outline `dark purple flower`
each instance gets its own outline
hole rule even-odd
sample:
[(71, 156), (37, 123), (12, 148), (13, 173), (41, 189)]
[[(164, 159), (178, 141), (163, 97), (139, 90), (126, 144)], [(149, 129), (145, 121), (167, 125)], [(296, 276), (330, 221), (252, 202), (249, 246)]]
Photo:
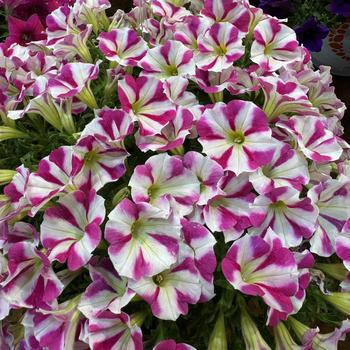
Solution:
[(269, 14), (278, 18), (286, 18), (291, 15), (294, 9), (294, 7), (291, 0), (260, 0), (259, 6), (265, 13)]
[(298, 41), (302, 44), (309, 50), (315, 52), (320, 52), (322, 47), (323, 39), (327, 37), (329, 30), (325, 24), (321, 22), (317, 22), (314, 17), (309, 17), (304, 23), (303, 25), (296, 28), (295, 29)]
[(350, 17), (350, 1), (348, 0), (332, 0), (330, 7), (331, 12), (338, 15), (345, 17)]
[(20, 19), (10, 16), (8, 18), (8, 26), (9, 34), (6, 40), (7, 43), (17, 43), (21, 45), (26, 45), (26, 43), (33, 41), (37, 41), (41, 40), (46, 39), (46, 35), (44, 31), (44, 28), (37, 14), (34, 14), (27, 19), (29, 20), (24, 21)]

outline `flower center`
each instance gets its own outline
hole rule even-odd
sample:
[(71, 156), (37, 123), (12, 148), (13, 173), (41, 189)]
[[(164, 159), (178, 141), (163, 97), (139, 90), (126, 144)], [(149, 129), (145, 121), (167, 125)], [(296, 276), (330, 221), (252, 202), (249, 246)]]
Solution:
[(151, 185), (148, 189), (148, 196), (151, 198), (156, 198), (158, 195), (160, 188), (156, 185), (155, 184)]
[(175, 65), (171, 65), (166, 67), (165, 71), (168, 76), (177, 76), (178, 74), (178, 70), (176, 66)]
[(86, 164), (90, 164), (94, 163), (97, 159), (97, 150), (92, 150), (90, 151), (84, 155), (84, 163)]
[(161, 285), (164, 280), (164, 277), (162, 273), (161, 273), (159, 274), (158, 274), (152, 277), (153, 281), (156, 285)]
[(231, 131), (233, 132), (229, 133), (228, 137), (231, 142), (237, 144), (243, 144), (245, 140), (245, 136), (244, 136), (243, 132), (239, 131)]
[(286, 204), (282, 201), (280, 200), (274, 203), (272, 203), (268, 206), (270, 206), (270, 208), (272, 208), (276, 210), (280, 210), (280, 211), (284, 209), (286, 206)]
[(218, 46), (215, 49), (215, 53), (219, 56), (225, 56), (227, 52), (227, 48), (224, 46), (220, 46), (222, 45)]

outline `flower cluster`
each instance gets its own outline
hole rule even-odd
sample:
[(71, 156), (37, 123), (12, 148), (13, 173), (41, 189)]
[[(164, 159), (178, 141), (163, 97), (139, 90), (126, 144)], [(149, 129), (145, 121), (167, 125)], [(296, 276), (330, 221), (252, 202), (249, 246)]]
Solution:
[[(15, 159), (16, 169), (0, 170), (3, 193), (0, 197), (0, 348), (28, 350), (102, 349), (107, 350), (176, 350), (244, 348), (251, 349), (286, 349), (334, 349), (350, 330), (349, 322), (343, 318), (350, 313), (350, 171), (349, 145), (343, 140), (341, 121), (346, 106), (335, 96), (328, 67), (314, 70), (307, 48), (299, 45), (295, 32), (280, 20), (265, 14), (245, 0), (137, 0), (129, 13), (118, 11), (110, 17), (108, 0), (79, 0), (57, 6), (46, 18), (46, 30), (42, 25), (30, 41), (12, 37), (0, 45), (0, 135), (2, 159)], [(328, 318), (340, 327), (324, 335), (309, 326)]]

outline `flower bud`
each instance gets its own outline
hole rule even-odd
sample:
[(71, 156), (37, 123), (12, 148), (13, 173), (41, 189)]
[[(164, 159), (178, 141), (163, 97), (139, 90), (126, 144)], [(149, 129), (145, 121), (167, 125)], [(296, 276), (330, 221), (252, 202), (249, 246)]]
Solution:
[(256, 325), (248, 313), (245, 307), (241, 307), (241, 324), (242, 332), (244, 340), (246, 346), (246, 350), (272, 350), (269, 346), (265, 341), (261, 335)]
[(350, 315), (350, 292), (334, 292), (328, 295), (322, 295), (325, 300), (331, 304), (337, 309), (347, 315)]
[(4, 185), (10, 182), (15, 174), (16, 174), (16, 171), (4, 169), (1, 169), (0, 172), (0, 185)]
[(0, 126), (0, 141), (4, 141), (10, 139), (23, 138), (27, 138), (29, 135), (23, 132), (11, 127), (5, 126)]
[(347, 270), (346, 269), (342, 263), (335, 264), (323, 263), (317, 263), (315, 266), (316, 268), (321, 270), (321, 271), (337, 280), (342, 281), (346, 278), (347, 274)]
[(208, 350), (226, 350), (228, 349), (227, 344), (224, 315), (223, 312), (220, 312), (218, 317), (216, 321), (214, 329), (211, 334), (208, 347)]
[(291, 335), (286, 327), (283, 322), (279, 322), (277, 326), (273, 328), (275, 340), (275, 344), (276, 344), (275, 350), (300, 350), (300, 345), (296, 344)]

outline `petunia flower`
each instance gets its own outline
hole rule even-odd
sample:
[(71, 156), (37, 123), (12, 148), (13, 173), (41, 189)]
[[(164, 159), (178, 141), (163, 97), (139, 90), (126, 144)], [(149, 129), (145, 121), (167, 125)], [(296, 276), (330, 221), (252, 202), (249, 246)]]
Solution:
[(172, 4), (168, 1), (164, 0), (151, 0), (151, 9), (154, 15), (155, 15), (161, 18), (164, 18), (165, 24), (170, 26), (178, 22), (183, 22), (184, 18), (190, 15), (192, 13), (183, 7), (179, 7)]
[(286, 186), (290, 186), (300, 191), (301, 191), (304, 185), (308, 184), (310, 178), (309, 174), (307, 161), (301, 153), (301, 152), (293, 150), (289, 145), (282, 143), (276, 143), (276, 149), (271, 162), (258, 169), (255, 173), (250, 174), (249, 179), (257, 193), (268, 193), (274, 188)]
[(238, 60), (244, 53), (244, 48), (237, 28), (231, 24), (226, 22), (212, 24), (209, 30), (198, 38), (198, 52), (195, 56), (196, 65), (199, 69), (219, 72), (232, 66), (232, 63)]
[(177, 264), (172, 265), (170, 269), (164, 271), (152, 277), (143, 278), (137, 281), (130, 280), (130, 288), (134, 291), (150, 304), (154, 316), (161, 319), (174, 321), (182, 314), (184, 315), (188, 313), (188, 304), (196, 304), (200, 298), (201, 292), (201, 286), (199, 281), (198, 272), (194, 262), (194, 257), (192, 249), (182, 243), (179, 250), (180, 254)]
[(238, 1), (214, 0), (204, 0), (204, 7), (201, 12), (201, 15), (204, 16), (214, 22), (227, 22), (233, 24), (239, 31), (243, 33), (247, 33), (248, 31), (251, 19), (251, 13), (248, 8)]
[(260, 0), (259, 3), (259, 7), (264, 10), (264, 12), (272, 16), (274, 16), (281, 19), (288, 18), (293, 13), (294, 9), (294, 4), (287, 0)]
[(143, 58), (147, 51), (148, 47), (145, 41), (140, 37), (137, 34), (134, 30), (127, 28), (122, 28), (118, 29), (113, 29), (108, 32), (101, 32), (98, 38), (99, 42), (99, 49), (109, 61), (116, 62), (121, 65), (126, 66), (135, 66), (139, 60)]
[(264, 218), (264, 212), (258, 208), (251, 210), (250, 205), (253, 203), (255, 196), (252, 192), (252, 187), (248, 180), (247, 174), (243, 174), (236, 176), (230, 171), (226, 176), (222, 178), (218, 184), (219, 188), (219, 193), (210, 199), (203, 209), (203, 213), (204, 221), (211, 231), (216, 232), (223, 232), (226, 241), (230, 241), (239, 238), (246, 228), (259, 225)]
[(234, 172), (238, 175), (243, 172), (252, 172), (271, 161), (275, 148), (272, 142), (271, 133), (266, 116), (261, 109), (251, 102), (233, 100), (227, 104), (221, 103), (215, 104), (213, 108), (205, 111), (197, 124), (197, 129), (199, 136), (199, 141), (203, 147), (203, 152), (216, 161), (226, 170), (230, 170)]
[(233, 243), (222, 263), (222, 269), (226, 278), (231, 285), (245, 294), (252, 295), (257, 295), (263, 298), (264, 302), (271, 307), (279, 311), (290, 313), (293, 309), (293, 305), (291, 299), (296, 293), (298, 289), (298, 277), (297, 264), (293, 255), (287, 248), (283, 247), (282, 242), (271, 229), (270, 229), (264, 239), (258, 236), (246, 235)]
[(177, 343), (172, 339), (167, 339), (159, 342), (153, 349), (154, 350), (196, 350), (195, 348), (187, 344), (183, 343)]
[(331, 12), (333, 12), (333, 13), (341, 16), (348, 17), (350, 16), (350, 4), (345, 0), (332, 0), (330, 7)]
[(200, 184), (196, 176), (188, 169), (184, 167), (182, 160), (177, 157), (164, 154), (160, 154), (149, 158), (144, 165), (138, 165), (135, 169), (133, 174), (130, 179), (129, 185), (131, 188), (131, 194), (135, 203), (141, 203), (146, 202), (157, 208), (162, 210), (165, 216), (169, 216), (170, 205), (174, 199), (174, 209), (180, 213), (185, 214), (189, 214), (192, 210), (193, 204), (199, 199), (200, 193)]
[(92, 251), (97, 247), (101, 239), (101, 231), (100, 226), (103, 221), (105, 216), (104, 199), (96, 194), (94, 190), (88, 193), (80, 191), (71, 192), (59, 199), (57, 206), (47, 209), (45, 212), (43, 221), (41, 225), (41, 240), (43, 245), (49, 252), (49, 257), (50, 261), (57, 260), (62, 263), (67, 262), (69, 270), (73, 271), (78, 269), (86, 264), (90, 260)]
[(278, 122), (276, 125), (281, 128), (286, 130), (297, 143), (301, 151), (307, 158), (311, 159), (317, 163), (322, 163), (337, 160), (339, 159), (343, 151), (342, 147), (338, 143), (336, 138), (331, 131), (326, 128), (321, 119), (314, 116), (294, 116), (287, 120)]
[(297, 50), (298, 44), (295, 33), (291, 28), (283, 24), (280, 24), (278, 20), (274, 18), (269, 18), (258, 23), (254, 30), (254, 40), (251, 47), (251, 60), (256, 63), (262, 68), (267, 71), (275, 71), (297, 59), (298, 52)]
[(323, 23), (316, 20), (315, 17), (308, 17), (302, 25), (295, 28), (296, 33), (298, 41), (302, 44), (309, 50), (313, 52), (317, 52), (321, 51), (323, 43), (323, 39), (327, 37), (329, 33), (329, 28)]
[(165, 43), (149, 50), (143, 59), (139, 63), (139, 65), (143, 70), (142, 74), (149, 76), (153, 76), (161, 80), (164, 80), (173, 76), (189, 77), (195, 74), (195, 64), (193, 58), (193, 52), (180, 42), (178, 41), (170, 40)]
[(349, 196), (350, 186), (349, 179), (342, 177), (339, 179), (330, 179), (324, 182), (322, 182), (311, 188), (308, 193), (308, 197), (313, 201), (318, 208), (319, 214), (317, 221), (317, 226), (315, 234), (310, 241), (311, 245), (311, 251), (321, 256), (329, 256), (334, 253), (337, 237), (343, 229), (343, 228), (350, 216), (350, 200)]
[(200, 153), (192, 151), (188, 151), (184, 156), (183, 160), (184, 166), (192, 171), (196, 175), (198, 180), (200, 183), (200, 197), (197, 202), (198, 205), (206, 205), (210, 199), (217, 195), (221, 192), (219, 188), (219, 180), (224, 176), (224, 172), (221, 166), (216, 162), (207, 157), (204, 156)]
[(125, 111), (131, 115), (134, 121), (139, 122), (140, 134), (144, 136), (150, 135), (154, 135), (161, 132), (162, 128), (171, 120), (175, 117), (176, 112), (173, 104), (167, 97), (164, 92), (162, 82), (154, 77), (140, 77), (136, 79), (128, 75), (123, 80), (118, 83), (118, 93), (122, 108)]
[(179, 249), (178, 242), (180, 238), (180, 223), (178, 218), (172, 215), (168, 219), (164, 219), (164, 215), (161, 209), (157, 209), (146, 203), (142, 203), (136, 204), (128, 199), (124, 199), (119, 203), (109, 215), (109, 220), (106, 225), (105, 234), (105, 238), (110, 244), (108, 252), (112, 262), (116, 270), (121, 276), (125, 276), (137, 280), (146, 277), (151, 277), (167, 269), (176, 262)]
[(44, 31), (44, 28), (37, 14), (34, 14), (26, 20), (22, 20), (15, 17), (9, 16), (8, 21), (8, 25), (9, 35), (6, 40), (7, 43), (10, 44), (16, 43), (22, 45), (27, 45), (29, 42), (38, 41), (46, 39), (46, 35)]
[(63, 289), (63, 285), (54, 272), (46, 255), (35, 247), (33, 243), (29, 242), (19, 242), (12, 245), (8, 252), (8, 266), (9, 276), (2, 282), (3, 294), (10, 304), (15, 306), (28, 308), (39, 307), (47, 308), (61, 293)]
[(141, 350), (143, 349), (142, 334), (140, 327), (132, 323), (129, 316), (125, 313), (121, 313), (116, 315), (108, 311), (104, 311), (98, 315), (89, 319), (87, 327), (88, 337), (88, 342), (91, 350), (98, 350), (102, 349), (107, 350), (122, 350), (126, 349)]
[(33, 173), (29, 176), (28, 185), (26, 191), (27, 200), (32, 204), (31, 215), (33, 215), (46, 203), (52, 198), (62, 192), (77, 189), (73, 184), (73, 178), (81, 170), (83, 163), (82, 159), (80, 159), (75, 155), (71, 146), (62, 146), (50, 153), (50, 155), (41, 160), (39, 163), (37, 172)]
[(86, 289), (81, 298), (78, 307), (79, 310), (88, 318), (95, 316), (108, 309), (115, 314), (120, 314), (122, 308), (128, 304), (130, 300), (134, 297), (135, 293), (128, 288), (127, 278), (120, 277), (114, 268), (112, 263), (108, 258), (95, 256), (90, 261), (88, 266), (90, 275), (92, 281)]
[(275, 231), (282, 241), (284, 246), (289, 247), (294, 247), (299, 245), (304, 237), (310, 239), (316, 228), (316, 222), (318, 215), (318, 209), (313, 203), (310, 198), (300, 198), (297, 190), (291, 187), (280, 187), (271, 190), (271, 191), (257, 197), (256, 198), (252, 207), (265, 211), (266, 217), (259, 227), (252, 229), (253, 232), (265, 235), (269, 228)]
[(204, 226), (196, 222), (192, 222), (182, 218), (181, 222), (183, 235), (185, 242), (194, 250), (194, 262), (199, 274), (199, 278), (202, 290), (201, 296), (199, 302), (206, 302), (210, 300), (215, 296), (214, 289), (214, 277), (213, 275), (215, 271), (217, 263), (213, 246), (217, 243), (215, 239), (208, 229)]
[(90, 82), (98, 78), (99, 71), (98, 64), (93, 64), (78, 62), (64, 64), (58, 75), (54, 78), (50, 79), (48, 87), (49, 91), (54, 98), (61, 99), (69, 98), (75, 96), (80, 100), (85, 103), (91, 108), (96, 108), (97, 104), (94, 96), (90, 88)]

